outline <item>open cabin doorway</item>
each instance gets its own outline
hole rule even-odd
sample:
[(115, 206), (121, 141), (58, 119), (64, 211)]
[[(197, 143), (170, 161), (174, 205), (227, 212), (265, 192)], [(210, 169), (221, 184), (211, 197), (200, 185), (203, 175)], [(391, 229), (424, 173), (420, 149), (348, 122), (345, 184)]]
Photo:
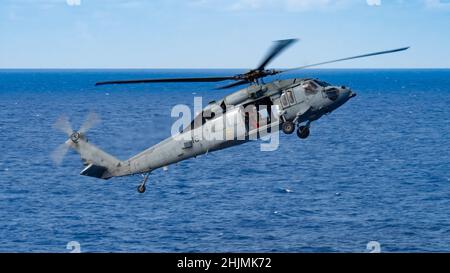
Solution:
[[(265, 97), (263, 98), (244, 105), (243, 114), (245, 118), (245, 122), (246, 134), (248, 137), (252, 131), (257, 130), (268, 125), (270, 125), (274, 122), (278, 121), (278, 117), (273, 113), (274, 105), (270, 97)], [(267, 126), (267, 132), (270, 133), (271, 126)], [(258, 131), (258, 133), (258, 139), (260, 136)]]

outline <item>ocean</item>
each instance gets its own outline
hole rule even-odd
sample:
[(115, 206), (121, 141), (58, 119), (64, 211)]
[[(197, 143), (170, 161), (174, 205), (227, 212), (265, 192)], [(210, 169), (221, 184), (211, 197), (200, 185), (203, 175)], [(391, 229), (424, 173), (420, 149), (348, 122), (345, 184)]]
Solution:
[(141, 176), (118, 178), (105, 181), (78, 175), (83, 167), (78, 155), (70, 150), (61, 166), (54, 166), (49, 154), (68, 137), (51, 127), (61, 115), (67, 115), (76, 130), (92, 110), (102, 118), (102, 123), (87, 133), (90, 141), (120, 159), (126, 159), (170, 136), (170, 128), (175, 119), (171, 115), (171, 108), (179, 104), (193, 105), (195, 96), (202, 96), (204, 104), (224, 96), (233, 90), (214, 90), (215, 83), (191, 83), (107, 86), (94, 87), (96, 81), (136, 78), (231, 75), (241, 70), (0, 70), (0, 252), (69, 252), (68, 242), (79, 242), (81, 252), (369, 252), (368, 244), (374, 240), (382, 252), (450, 252), (450, 70), (325, 70), (298, 71), (282, 77), (314, 77), (339, 85), (350, 86), (358, 95), (336, 111), (312, 124), (310, 138), (299, 140), (296, 135), (281, 135), (279, 150), (261, 153), (258, 141), (201, 156), (152, 173), (145, 195), (135, 191)]

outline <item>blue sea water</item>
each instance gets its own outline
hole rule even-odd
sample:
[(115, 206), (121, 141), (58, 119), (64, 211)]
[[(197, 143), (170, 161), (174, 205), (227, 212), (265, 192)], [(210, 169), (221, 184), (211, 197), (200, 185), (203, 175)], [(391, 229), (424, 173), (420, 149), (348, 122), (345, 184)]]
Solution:
[(55, 167), (48, 156), (67, 137), (51, 127), (62, 113), (70, 117), (74, 128), (78, 128), (90, 110), (102, 116), (102, 123), (89, 132), (89, 140), (120, 159), (125, 159), (169, 136), (173, 119), (170, 114), (173, 106), (179, 104), (193, 105), (193, 96), (203, 96), (203, 103), (225, 96), (230, 91), (214, 90), (215, 84), (162, 84), (94, 87), (95, 81), (147, 77), (206, 76), (236, 73), (228, 70), (0, 70), (0, 252), (68, 252), (66, 246), (69, 241), (79, 241), (82, 252), (365, 252), (368, 241), (379, 241), (382, 252), (450, 251), (450, 70), (308, 70), (284, 77), (317, 77), (335, 84), (350, 86), (359, 95), (333, 113), (313, 123), (310, 138), (301, 141), (294, 135), (282, 135), (280, 148), (273, 152), (261, 152), (259, 142), (253, 142), (185, 161), (164, 171), (154, 171), (145, 194), (137, 194), (136, 187), (141, 177), (135, 176), (104, 181), (78, 175), (83, 166), (78, 156), (71, 150), (61, 166)]

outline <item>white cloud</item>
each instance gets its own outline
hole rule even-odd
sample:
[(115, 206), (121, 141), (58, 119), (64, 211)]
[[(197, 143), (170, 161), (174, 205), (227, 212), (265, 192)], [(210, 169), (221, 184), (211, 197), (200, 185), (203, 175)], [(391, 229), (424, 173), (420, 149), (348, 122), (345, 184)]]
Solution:
[(203, 5), (212, 4), (217, 5), (218, 3), (228, 6), (229, 9), (234, 10), (247, 10), (270, 9), (274, 10), (281, 9), (289, 11), (305, 11), (309, 10), (330, 8), (342, 6), (349, 3), (353, 2), (357, 2), (359, 0), (238, 0), (228, 1), (224, 2), (218, 1), (204, 0), (197, 0), (196, 2), (197, 4), (201, 3)]
[[(371, 7), (378, 7), (383, 4), (383, 0), (190, 0), (189, 3), (195, 6), (205, 7), (236, 11), (237, 10), (279, 10), (297, 12), (316, 10), (331, 10), (336, 9), (349, 8), (365, 3)], [(450, 10), (450, 0), (392, 0), (393, 4), (400, 6), (414, 4), (418, 4), (429, 9), (433, 9)]]
[[(179, 6), (186, 3), (191, 6), (196, 7), (209, 8), (232, 11), (241, 10), (272, 10), (298, 12), (317, 10), (330, 10), (350, 8), (364, 3), (370, 6), (378, 6), (382, 5), (383, 0), (187, 0), (162, 0), (161, 2), (174, 4)], [(25, 5), (39, 5), (49, 7), (55, 7), (64, 4), (71, 6), (80, 6), (83, 0), (1, 0), (8, 4), (16, 6)], [(401, 6), (403, 5), (418, 4), (428, 9), (450, 10), (450, 0), (391, 0), (396, 5)], [(138, 8), (142, 5), (160, 1), (136, 0), (90, 0), (94, 3), (108, 2), (108, 6), (116, 6), (134, 8)]]
[(248, 9), (258, 9), (265, 5), (269, 4), (270, 1), (260, 0), (242, 0), (234, 2), (231, 6), (231, 9), (235, 10)]
[(286, 0), (286, 6), (289, 10), (300, 11), (308, 10), (313, 9), (321, 9), (323, 8), (335, 6), (343, 4), (349, 1), (337, 0)]
[(370, 6), (381, 6), (381, 0), (366, 0), (367, 4)]
[(80, 6), (81, 4), (81, 0), (66, 0), (67, 5), (72, 6)]

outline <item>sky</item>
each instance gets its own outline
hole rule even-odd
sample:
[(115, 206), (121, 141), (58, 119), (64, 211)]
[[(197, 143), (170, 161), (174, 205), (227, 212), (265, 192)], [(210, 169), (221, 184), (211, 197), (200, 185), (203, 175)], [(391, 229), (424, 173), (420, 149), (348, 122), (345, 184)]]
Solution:
[(327, 65), (322, 68), (450, 68), (450, 0), (133, 0), (0, 0), (0, 68), (254, 68), (275, 40), (290, 38), (300, 38), (299, 42), (292, 46), (270, 65), (274, 68), (287, 68), (377, 51), (412, 46), (409, 51), (394, 54)]

